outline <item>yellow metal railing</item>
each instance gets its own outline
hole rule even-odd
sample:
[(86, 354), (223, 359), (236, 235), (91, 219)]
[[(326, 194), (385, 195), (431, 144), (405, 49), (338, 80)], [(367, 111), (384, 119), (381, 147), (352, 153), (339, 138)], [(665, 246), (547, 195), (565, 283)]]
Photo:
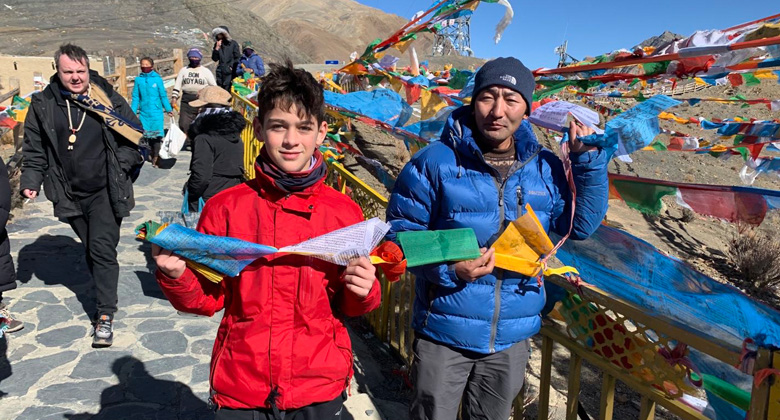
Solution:
[(246, 127), (241, 131), (241, 136), (244, 146), (244, 167), (246, 179), (253, 179), (255, 176), (254, 162), (262, 147), (262, 143), (255, 137), (253, 125), (253, 121), (257, 114), (257, 106), (243, 97), (233, 93), (232, 108), (236, 111), (243, 115), (246, 122)]
[[(554, 343), (564, 346), (571, 352), (567, 394), (566, 420), (576, 420), (582, 361), (586, 360), (603, 372), (599, 420), (613, 419), (615, 382), (619, 380), (641, 394), (640, 420), (652, 419), (657, 405), (661, 405), (674, 414), (686, 420), (705, 420), (705, 416), (653, 384), (663, 377), (666, 382), (679, 385), (682, 381), (679, 370), (655, 360), (657, 348), (675, 343), (684, 343), (729, 365), (736, 365), (740, 357), (740, 349), (736, 346), (691, 330), (671, 320), (649, 315), (641, 308), (611, 296), (595, 287), (587, 286), (576, 290), (562, 277), (552, 276), (545, 279), (569, 290), (571, 296), (581, 292), (579, 306), (558, 309), (565, 317), (578, 310), (582, 317), (579, 321), (547, 320), (541, 330), (542, 342), (541, 386), (538, 407), (538, 420), (548, 420), (552, 367), (552, 351)], [(398, 352), (409, 367), (413, 356), (412, 350), (413, 332), (411, 328), (415, 277), (408, 272), (397, 282), (391, 283), (380, 273), (382, 300), (381, 307), (365, 316), (379, 338)], [(614, 359), (595, 352), (592, 340), (600, 327), (587, 327), (598, 324), (598, 314), (614, 321), (612, 325), (642, 337), (633, 339), (645, 349), (634, 362), (652, 366), (650, 372), (619, 367)], [(327, 183), (350, 197), (362, 207), (366, 218), (383, 217), (388, 200), (338, 163), (330, 161)], [(780, 420), (780, 378), (770, 378), (752, 390), (749, 420)], [(768, 368), (780, 369), (780, 351), (760, 348), (751, 374)], [(253, 163), (261, 145), (250, 131), (244, 130), (245, 161)], [(243, 114), (250, 125), (257, 111), (253, 104), (234, 95), (234, 108)], [(523, 418), (522, 396), (517, 396), (514, 419)], [(254, 177), (253, 165), (249, 164), (247, 173), (249, 178)]]

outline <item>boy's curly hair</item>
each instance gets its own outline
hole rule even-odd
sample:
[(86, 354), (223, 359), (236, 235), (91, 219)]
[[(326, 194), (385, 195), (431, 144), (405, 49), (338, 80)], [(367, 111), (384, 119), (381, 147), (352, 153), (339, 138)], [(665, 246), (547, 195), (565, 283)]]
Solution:
[(284, 64), (269, 64), (270, 70), (263, 79), (257, 98), (258, 104), (258, 118), (261, 123), (266, 114), (275, 108), (288, 111), (295, 105), (299, 118), (306, 119), (314, 116), (318, 124), (322, 123), (325, 117), (323, 88), (310, 73), (302, 69), (295, 69), (290, 59), (286, 59)]

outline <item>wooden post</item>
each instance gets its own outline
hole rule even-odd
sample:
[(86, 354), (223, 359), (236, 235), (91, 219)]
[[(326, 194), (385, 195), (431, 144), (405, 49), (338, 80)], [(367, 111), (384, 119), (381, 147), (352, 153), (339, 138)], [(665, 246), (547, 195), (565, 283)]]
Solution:
[(569, 364), (568, 385), (566, 415), (566, 420), (577, 420), (578, 412), (578, 407), (581, 379), (581, 375), (582, 357), (574, 352), (571, 352), (571, 359)]
[(643, 395), (641, 399), (639, 420), (653, 420), (655, 417), (656, 402), (652, 400), (647, 396)]
[(599, 420), (612, 420), (613, 416), (614, 406), (615, 384), (616, 380), (615, 377), (606, 372), (603, 372), (600, 409), (600, 413)]
[(549, 406), (551, 382), (552, 356), (553, 348), (553, 339), (546, 335), (542, 335), (542, 342), (541, 356), (542, 360), (541, 367), (540, 390), (538, 408), (538, 420), (548, 420), (549, 414)]
[(184, 54), (182, 49), (173, 49), (173, 56), (175, 60), (173, 64), (173, 75), (178, 75), (179, 71), (183, 68), (183, 54)]
[(126, 60), (124, 57), (115, 57), (116, 68), (116, 72), (118, 75), (118, 90), (119, 94), (126, 98), (128, 97), (127, 71)]

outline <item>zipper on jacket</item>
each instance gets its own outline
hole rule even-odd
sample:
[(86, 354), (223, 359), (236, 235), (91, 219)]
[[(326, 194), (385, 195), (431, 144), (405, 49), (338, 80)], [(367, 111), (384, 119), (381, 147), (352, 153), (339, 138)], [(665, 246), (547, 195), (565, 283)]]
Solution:
[(213, 368), (211, 369), (209, 382), (210, 386), (210, 395), (209, 400), (214, 402), (212, 403), (216, 405), (216, 401), (213, 401), (217, 393), (214, 387), (214, 377), (218, 367), (218, 363), (225, 348), (229, 339), (231, 328), (232, 330), (232, 322), (227, 326), (227, 330), (223, 342), (223, 346), (221, 347), (214, 360)]
[[(497, 233), (502, 231), (505, 215), (505, 207), (503, 202), (504, 198), (504, 190), (509, 179), (533, 159), (537, 156), (542, 148), (537, 148), (536, 152), (531, 155), (528, 159), (521, 163), (513, 165), (506, 177), (502, 181), (499, 172), (491, 167), (494, 173), (493, 180), (498, 190), (499, 209), (498, 228)], [(501, 288), (503, 281), (503, 270), (499, 269), (494, 290), (495, 298), (494, 312), (491, 324), (491, 329), (489, 345), (489, 353), (495, 353), (495, 340), (497, 332), (497, 325), (500, 311), (501, 301)]]

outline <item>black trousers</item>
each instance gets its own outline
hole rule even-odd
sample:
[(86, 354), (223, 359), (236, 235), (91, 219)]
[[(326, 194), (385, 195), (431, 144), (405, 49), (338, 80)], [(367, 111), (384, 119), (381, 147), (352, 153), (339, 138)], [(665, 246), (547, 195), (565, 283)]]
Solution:
[(268, 409), (256, 410), (244, 410), (224, 408), (217, 410), (215, 420), (320, 420), (340, 420), (346, 398), (346, 392), (331, 401), (314, 404), (294, 410), (281, 411), (279, 417), (275, 417), (273, 411)]
[(85, 247), (87, 264), (91, 275), (95, 283), (97, 306), (97, 316), (106, 314), (112, 317), (117, 310), (118, 298), (117, 294), (119, 271), (119, 265), (117, 259), (117, 246), (119, 242), (121, 219), (114, 216), (107, 189), (103, 189), (78, 201), (83, 214), (81, 216), (68, 218), (69, 223)]

